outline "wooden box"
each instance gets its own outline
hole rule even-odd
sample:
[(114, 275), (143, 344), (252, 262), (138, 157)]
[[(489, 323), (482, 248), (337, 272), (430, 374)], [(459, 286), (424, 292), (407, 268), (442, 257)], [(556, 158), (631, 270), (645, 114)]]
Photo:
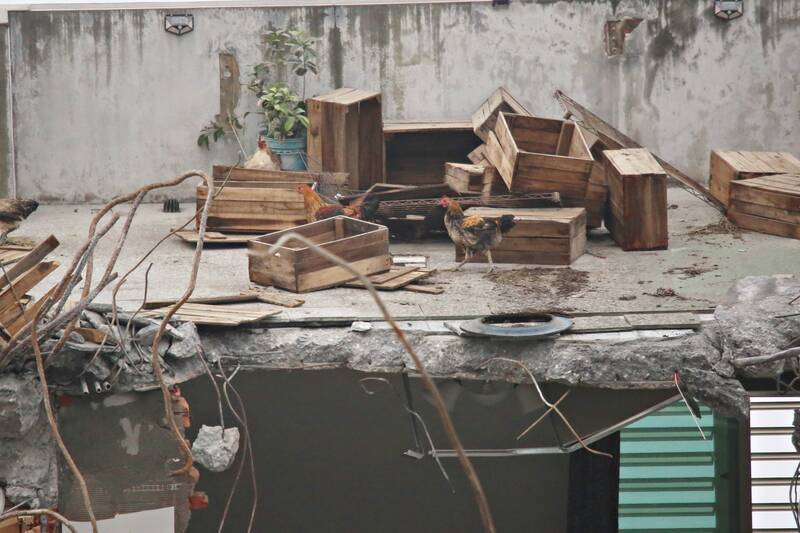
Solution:
[[(498, 263), (542, 264), (547, 265), (568, 265), (572, 263), (585, 252), (586, 240), (586, 211), (582, 208), (488, 208), (476, 207), (467, 209), (465, 215), (479, 215), (485, 218), (497, 218), (505, 214), (513, 214), (515, 218), (515, 226), (506, 234), (498, 247), (492, 250), (493, 260)], [(464, 256), (463, 248), (456, 246), (456, 260), (461, 261)], [(487, 262), (487, 258), (481, 255), (471, 260), (477, 262)]]
[(603, 152), (605, 163), (605, 175), (609, 189), (609, 207), (607, 211), (606, 226), (615, 242), (626, 251), (666, 249), (668, 244), (666, 173), (648, 150), (639, 148), (638, 149), (608, 150)]
[(271, 248), (285, 233), (294, 232), (299, 233), (350, 263), (356, 270), (366, 275), (387, 271), (391, 265), (388, 228), (380, 225), (340, 216), (307, 224), (290, 230), (277, 232), (248, 241), (249, 259), (249, 276), (251, 281), (266, 286), (270, 285), (296, 292), (306, 292), (333, 287), (353, 279), (353, 275), (342, 267), (320, 256), (300, 242), (289, 242), (281, 247), (276, 255), (267, 255)]
[(350, 188), (363, 190), (375, 183), (383, 181), (384, 161), (382, 131), (383, 127), (382, 116), (381, 93), (347, 88), (340, 88), (328, 94), (307, 99), (309, 121), (307, 150), (310, 171), (346, 172), (350, 175)]
[(727, 215), (732, 222), (745, 229), (780, 236), (800, 239), (800, 175), (772, 175), (731, 182), (730, 206)]
[[(287, 229), (306, 222), (306, 215), (302, 194), (296, 190), (298, 182), (233, 181), (229, 181), (221, 188), (222, 180), (215, 180), (215, 197), (209, 210), (207, 229), (216, 232), (261, 233)], [(200, 221), (200, 215), (208, 194), (208, 188), (201, 184), (197, 189), (197, 204), (196, 226)]]
[(458, 193), (476, 192), (484, 196), (507, 193), (505, 185), (494, 167), (473, 164), (455, 163), (449, 162), (445, 164), (445, 183)]
[(440, 184), (444, 179), (444, 163), (449, 162), (468, 163), (467, 155), (481, 143), (480, 139), (475, 135), (470, 122), (386, 122), (384, 126), (385, 149), (386, 159), (385, 174), (387, 183), (418, 186)]
[(593, 159), (582, 133), (573, 122), (532, 117), (514, 114), (499, 113), (494, 132), (490, 132), (486, 144), (486, 153), (489, 160), (498, 170), (511, 192), (559, 192), (565, 205), (579, 207), (584, 205)]
[(476, 112), (472, 115), (472, 124), (474, 132), (481, 140), (486, 141), (488, 137), (489, 132), (493, 131), (500, 112), (512, 113), (521, 115), (532, 116), (532, 114), (519, 102), (514, 98), (506, 88), (501, 86), (497, 89), (484, 101)]
[(783, 152), (715, 151), (711, 151), (709, 187), (711, 194), (727, 207), (729, 202), (731, 183), (737, 180), (747, 179), (767, 175), (793, 173), (800, 172), (800, 161), (791, 154)]

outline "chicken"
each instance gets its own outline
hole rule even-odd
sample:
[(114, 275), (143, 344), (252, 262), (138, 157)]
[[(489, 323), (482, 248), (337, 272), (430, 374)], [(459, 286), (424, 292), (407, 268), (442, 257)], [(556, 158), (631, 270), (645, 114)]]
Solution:
[(444, 219), (445, 226), (449, 235), (453, 242), (464, 247), (465, 251), (465, 257), (454, 270), (459, 270), (474, 254), (485, 253), (489, 263), (489, 273), (494, 270), (491, 250), (500, 244), (503, 235), (514, 227), (514, 215), (503, 215), (498, 219), (485, 219), (477, 215), (465, 217), (460, 205), (454, 200), (445, 196), (441, 199), (439, 206), (446, 208)]
[(263, 138), (259, 138), (257, 146), (258, 148), (254, 155), (244, 164), (244, 169), (267, 170), (272, 170), (276, 171), (280, 170), (280, 160), (271, 151)]
[(314, 189), (306, 184), (299, 184), (296, 190), (303, 195), (307, 221), (311, 222), (339, 216), (347, 216), (353, 218), (368, 220), (374, 219), (379, 202), (379, 200), (373, 196), (366, 194), (361, 196), (346, 206), (326, 202)]
[(37, 209), (39, 204), (35, 200), (30, 200), (7, 198), (2, 198), (0, 201), (0, 245), (6, 242), (8, 234), (18, 228), (21, 222)]

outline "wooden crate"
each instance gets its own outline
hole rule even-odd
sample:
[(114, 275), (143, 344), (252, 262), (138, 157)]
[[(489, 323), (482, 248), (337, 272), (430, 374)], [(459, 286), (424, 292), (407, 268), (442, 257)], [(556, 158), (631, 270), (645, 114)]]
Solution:
[(345, 172), (349, 174), (351, 188), (364, 190), (375, 183), (383, 181), (384, 161), (382, 135), (383, 126), (382, 117), (381, 93), (348, 88), (341, 88), (327, 94), (307, 99), (308, 114), (310, 125), (308, 129), (308, 150), (309, 169), (313, 171)]
[(319, 182), (323, 182), (341, 186), (347, 185), (349, 180), (349, 174), (340, 172), (319, 172), (297, 171), (282, 171), (247, 169), (239, 167), (233, 167), (221, 165), (214, 165), (212, 176), (214, 180), (240, 181), (251, 182), (293, 182), (298, 183)]
[(609, 207), (607, 211), (606, 226), (615, 242), (626, 251), (666, 249), (668, 244), (666, 173), (647, 149), (607, 150), (603, 152), (605, 164), (605, 175), (609, 189)]
[(767, 175), (793, 173), (800, 172), (800, 161), (791, 154), (783, 152), (718, 151), (711, 151), (709, 187), (712, 195), (727, 207), (729, 203), (731, 183), (737, 180), (747, 179)]
[(565, 205), (576, 207), (584, 206), (593, 159), (582, 133), (573, 122), (532, 117), (514, 114), (499, 113), (494, 131), (490, 132), (486, 145), (486, 154), (489, 160), (498, 170), (511, 192), (559, 192)]
[(523, 105), (514, 98), (506, 88), (501, 86), (497, 89), (484, 101), (476, 112), (472, 115), (472, 124), (474, 132), (481, 140), (486, 141), (491, 131), (493, 131), (499, 114), (501, 112), (511, 113), (528, 116), (533, 116)]
[(479, 193), (483, 196), (488, 196), (492, 194), (503, 194), (507, 192), (505, 185), (494, 167), (473, 164), (455, 163), (449, 162), (445, 164), (445, 183), (456, 192), (461, 193), (474, 192)]
[(386, 122), (384, 126), (384, 134), (386, 161), (385, 174), (387, 183), (406, 185), (432, 185), (442, 183), (444, 179), (444, 163), (449, 162), (468, 163), (467, 155), (481, 143), (480, 139), (475, 135), (470, 122)]
[[(547, 265), (568, 265), (572, 263), (585, 252), (586, 240), (586, 212), (584, 208), (483, 208), (477, 207), (466, 209), (465, 216), (476, 214), (486, 218), (498, 218), (504, 214), (513, 214), (515, 218), (515, 226), (506, 234), (498, 247), (492, 250), (493, 260), (498, 263), (542, 264)], [(463, 248), (456, 246), (456, 260), (461, 261), (464, 256)], [(488, 262), (487, 258), (482, 255), (475, 258), (474, 262)]]
[[(272, 245), (289, 231), (282, 231), (260, 237), (248, 242), (249, 256), (249, 275), (251, 281), (266, 286), (271, 285), (296, 292), (306, 292), (333, 287), (353, 279), (353, 275), (345, 269), (318, 255), (301, 243), (288, 243), (280, 248), (277, 255), (267, 255)], [(367, 275), (387, 271), (391, 266), (388, 229), (383, 226), (341, 216), (304, 225), (290, 230), (306, 237), (347, 261), (359, 272)]]
[(727, 215), (732, 222), (745, 229), (780, 236), (800, 239), (800, 175), (781, 174), (783, 175), (772, 175), (731, 182), (730, 206)]
[[(217, 193), (210, 207), (206, 229), (213, 232), (254, 233), (258, 234), (290, 228), (306, 222), (306, 215), (302, 194), (295, 190), (299, 182), (229, 181), (224, 188), (218, 187), (223, 183), (216, 179), (214, 189)], [(197, 189), (197, 207), (196, 226), (199, 227), (200, 215), (208, 194), (208, 188), (201, 184)]]

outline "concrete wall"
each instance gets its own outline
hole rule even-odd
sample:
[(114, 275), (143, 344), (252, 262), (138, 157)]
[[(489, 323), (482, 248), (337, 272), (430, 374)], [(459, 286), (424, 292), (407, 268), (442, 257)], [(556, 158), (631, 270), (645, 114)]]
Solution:
[[(503, 83), (537, 114), (559, 117), (560, 111), (551, 96), (555, 87), (563, 90), (692, 175), (705, 179), (710, 148), (790, 150), (800, 154), (800, 142), (792, 134), (800, 121), (800, 71), (793, 67), (800, 52), (800, 3), (795, 0), (747, 0), (745, 17), (728, 23), (713, 17), (710, 0), (513, 0), (511, 6), (494, 8), (488, 3), (471, 3), (290, 8), (195, 9), (195, 31), (180, 38), (164, 32), (162, 10), (10, 13), (17, 179), (20, 195), (55, 201), (100, 200), (190, 168), (208, 169), (215, 162), (233, 162), (237, 156), (233, 142), (225, 142), (206, 151), (195, 146), (198, 131), (219, 111), (218, 52), (229, 51), (237, 55), (243, 75), (260, 59), (259, 37), (269, 26), (303, 28), (319, 40), (321, 74), (308, 85), (308, 95), (343, 85), (384, 91), (384, 116), (393, 119), (457, 119), (467, 117), (493, 88)], [(627, 38), (624, 57), (607, 58), (603, 48), (603, 25), (607, 19), (638, 15), (646, 20)], [(252, 148), (258, 130), (254, 122), (247, 130), (246, 143)], [(240, 112), (252, 108), (252, 100), (243, 95)]]

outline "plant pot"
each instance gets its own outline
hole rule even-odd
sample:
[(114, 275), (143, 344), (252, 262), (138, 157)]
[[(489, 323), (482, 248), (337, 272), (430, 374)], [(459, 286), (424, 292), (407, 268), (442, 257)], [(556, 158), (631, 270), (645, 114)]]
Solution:
[(280, 158), (282, 170), (306, 170), (306, 136), (289, 138), (279, 140), (267, 136), (264, 130), (261, 134), (274, 154)]

